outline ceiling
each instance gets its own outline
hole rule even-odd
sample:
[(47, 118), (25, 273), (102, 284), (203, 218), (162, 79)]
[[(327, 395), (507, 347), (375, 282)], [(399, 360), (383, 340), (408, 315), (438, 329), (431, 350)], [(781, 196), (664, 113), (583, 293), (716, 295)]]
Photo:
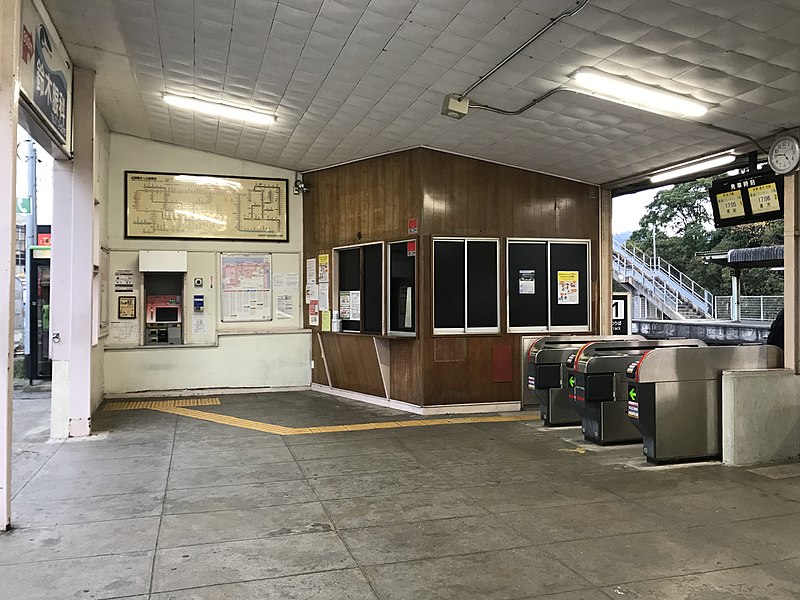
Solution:
[[(743, 139), (688, 121), (664, 117), (573, 93), (556, 94), (518, 117), (473, 110), (460, 122), (440, 115), (443, 95), (464, 90), (554, 17), (576, 3), (571, 0), (43, 0), (76, 65), (96, 69), (98, 105), (111, 130), (302, 171), (389, 151), (421, 145), (601, 184), (741, 144)], [(576, 69), (588, 67), (686, 95), (714, 106), (701, 121), (759, 137), (800, 124), (800, 6), (799, 0), (591, 0), (577, 15), (561, 21), (469, 95), (472, 101), (512, 110), (568, 81)], [(277, 124), (263, 128), (190, 113), (166, 105), (161, 98), (164, 91), (251, 106), (277, 115)]]

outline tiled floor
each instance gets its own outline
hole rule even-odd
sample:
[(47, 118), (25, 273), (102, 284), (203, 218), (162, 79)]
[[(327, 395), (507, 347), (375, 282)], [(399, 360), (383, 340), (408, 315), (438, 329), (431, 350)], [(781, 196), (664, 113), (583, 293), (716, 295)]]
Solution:
[[(258, 600), (263, 599), (499, 600), (542, 598), (562, 600), (637, 599), (679, 600), (792, 599), (800, 598), (800, 464), (749, 470), (730, 469), (717, 465), (646, 468), (637, 447), (583, 448), (576, 429), (544, 430), (538, 422), (465, 424), (281, 437), (152, 411), (98, 412), (93, 423), (98, 434), (87, 440), (47, 442), (48, 399), (29, 395), (16, 401), (14, 531), (0, 535), (0, 599)], [(222, 404), (202, 410), (295, 427), (406, 419), (409, 415), (307, 392), (222, 397)]]

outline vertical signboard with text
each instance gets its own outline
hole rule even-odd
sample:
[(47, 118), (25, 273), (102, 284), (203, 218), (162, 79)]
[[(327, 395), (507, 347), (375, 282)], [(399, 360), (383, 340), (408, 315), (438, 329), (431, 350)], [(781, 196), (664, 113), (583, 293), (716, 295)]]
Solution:
[(72, 155), (72, 86), (73, 82), (72, 65), (65, 47), (43, 6), (39, 0), (22, 0), (22, 22), (20, 58), (20, 86), (21, 98), (26, 106), (45, 124), (50, 134), (68, 155)]
[(631, 297), (630, 293), (619, 293), (615, 292), (612, 296), (612, 335), (629, 335), (632, 333), (631, 328)]

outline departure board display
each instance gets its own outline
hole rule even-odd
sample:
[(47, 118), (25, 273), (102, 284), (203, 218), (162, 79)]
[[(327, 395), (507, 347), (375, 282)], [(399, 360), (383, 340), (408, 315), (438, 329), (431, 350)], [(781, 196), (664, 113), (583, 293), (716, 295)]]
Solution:
[(774, 220), (783, 218), (783, 177), (770, 172), (742, 175), (714, 181), (709, 191), (715, 225), (719, 228), (742, 224)]

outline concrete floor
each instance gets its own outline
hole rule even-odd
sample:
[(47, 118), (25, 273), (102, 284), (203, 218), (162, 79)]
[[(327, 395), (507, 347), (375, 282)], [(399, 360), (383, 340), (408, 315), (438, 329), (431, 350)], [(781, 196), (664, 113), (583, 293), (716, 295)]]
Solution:
[[(129, 598), (137, 600), (372, 599), (390, 600), (551, 598), (561, 600), (655, 599), (666, 600), (797, 599), (800, 595), (800, 464), (741, 470), (714, 465), (646, 468), (638, 447), (583, 448), (576, 429), (544, 431), (539, 423), (482, 423), (281, 437), (153, 411), (98, 412), (92, 439), (46, 442), (48, 398), (29, 394), (16, 400), (14, 530), (0, 536), (0, 598), (11, 600)], [(395, 420), (409, 415), (307, 392), (222, 397), (222, 405), (201, 410), (290, 426), (304, 426)]]

